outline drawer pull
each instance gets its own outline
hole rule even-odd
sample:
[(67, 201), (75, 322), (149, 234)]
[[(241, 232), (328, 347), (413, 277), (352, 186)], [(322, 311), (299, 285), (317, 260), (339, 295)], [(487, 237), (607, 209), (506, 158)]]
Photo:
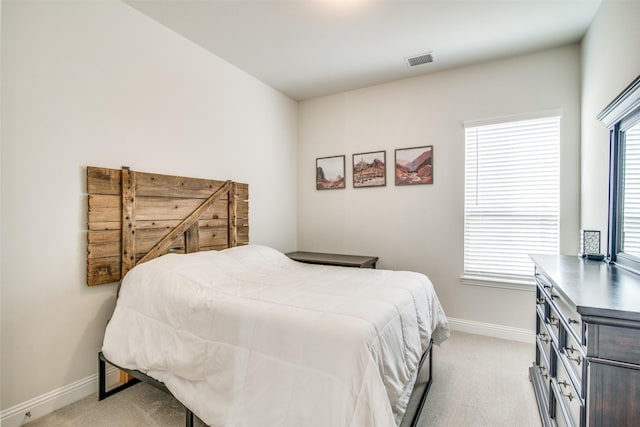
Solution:
[(542, 377), (543, 377), (548, 380), (549, 376), (546, 372), (546, 367), (544, 366), (540, 366), (539, 369)]
[(551, 341), (550, 340), (545, 332), (541, 332), (539, 335), (541, 341), (547, 344)]
[(571, 345), (570, 347), (564, 347), (562, 352), (563, 352), (570, 361), (576, 362), (577, 365), (580, 365), (582, 361), (582, 357), (580, 355), (576, 356), (578, 357), (572, 358), (569, 353), (572, 353), (577, 350)]
[(558, 325), (558, 319), (552, 316), (548, 319), (548, 323), (552, 326), (557, 327)]
[(541, 298), (536, 300), (537, 304), (545, 304), (546, 302), (545, 298)]
[(550, 296), (552, 300), (560, 297), (559, 296), (558, 294), (557, 294), (551, 294)]
[(575, 357), (577, 358), (572, 358), (568, 356), (567, 356), (569, 360), (574, 361), (578, 364), (576, 365), (580, 365), (582, 361), (582, 357), (580, 356)]
[(570, 357), (567, 353), (567, 358), (571, 361), (575, 361), (578, 366), (580, 365), (582, 361), (582, 357), (580, 356), (578, 356), (575, 358)]
[(558, 383), (558, 384), (565, 388), (569, 386), (569, 383), (565, 381), (561, 381), (559, 382)]
[(575, 396), (570, 392), (567, 394), (565, 394), (561, 392), (560, 394), (568, 398), (571, 403), (572, 399), (576, 398), (576, 396)]

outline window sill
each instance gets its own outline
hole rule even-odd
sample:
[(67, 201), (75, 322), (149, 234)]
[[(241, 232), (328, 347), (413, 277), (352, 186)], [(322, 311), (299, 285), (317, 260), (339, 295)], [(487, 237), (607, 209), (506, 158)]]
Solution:
[(481, 276), (466, 275), (461, 277), (462, 284), (464, 285), (488, 287), (510, 289), (531, 292), (535, 292), (535, 284), (532, 273), (532, 276), (530, 280), (526, 279), (508, 279), (503, 277)]

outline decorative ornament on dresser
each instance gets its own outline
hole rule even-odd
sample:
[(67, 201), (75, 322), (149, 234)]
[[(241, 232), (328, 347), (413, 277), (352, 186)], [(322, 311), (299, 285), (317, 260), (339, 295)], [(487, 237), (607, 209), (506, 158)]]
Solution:
[(600, 254), (600, 230), (582, 230), (581, 235), (581, 245), (580, 243), (581, 251), (580, 256), (585, 257), (591, 254)]

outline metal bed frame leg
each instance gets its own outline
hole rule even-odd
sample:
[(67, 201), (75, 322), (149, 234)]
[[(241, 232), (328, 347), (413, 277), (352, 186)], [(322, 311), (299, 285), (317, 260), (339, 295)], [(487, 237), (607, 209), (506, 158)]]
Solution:
[(131, 379), (128, 383), (122, 384), (107, 391), (106, 386), (106, 360), (100, 351), (98, 355), (99, 367), (99, 371), (98, 373), (99, 379), (98, 400), (100, 401), (108, 397), (132, 386), (140, 382), (140, 380), (136, 378)]
[[(415, 411), (409, 421), (407, 422), (403, 419), (400, 426), (417, 427), (419, 419), (425, 404), (428, 393), (433, 382), (433, 341), (431, 341), (427, 351), (421, 360), (419, 366), (418, 373), (418, 377), (425, 362), (428, 362), (429, 378), (425, 385), (418, 402)], [(419, 379), (416, 377), (416, 386)]]
[[(143, 381), (167, 393), (171, 394), (164, 384), (150, 377), (149, 377), (138, 371), (133, 371), (115, 366), (133, 376), (133, 377), (129, 382), (122, 384), (107, 391), (106, 386), (106, 365), (107, 361), (102, 352), (98, 352), (98, 357), (99, 367), (98, 378), (99, 385), (98, 392), (98, 400), (100, 401), (123, 390)], [(194, 427), (194, 415), (192, 411), (185, 406), (185, 427)]]
[(186, 427), (193, 427), (194, 425), (194, 415), (192, 411), (187, 408), (185, 408), (186, 412), (186, 419), (185, 423)]

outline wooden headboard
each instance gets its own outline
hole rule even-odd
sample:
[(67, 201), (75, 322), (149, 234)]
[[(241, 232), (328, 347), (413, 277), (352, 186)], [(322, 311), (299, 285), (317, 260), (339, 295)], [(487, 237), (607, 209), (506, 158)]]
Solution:
[(88, 239), (87, 284), (91, 286), (119, 281), (135, 265), (168, 253), (189, 253), (204, 250), (219, 250), (249, 243), (248, 196), (248, 184), (137, 172), (127, 169), (109, 169), (89, 166), (87, 170), (88, 216)]

